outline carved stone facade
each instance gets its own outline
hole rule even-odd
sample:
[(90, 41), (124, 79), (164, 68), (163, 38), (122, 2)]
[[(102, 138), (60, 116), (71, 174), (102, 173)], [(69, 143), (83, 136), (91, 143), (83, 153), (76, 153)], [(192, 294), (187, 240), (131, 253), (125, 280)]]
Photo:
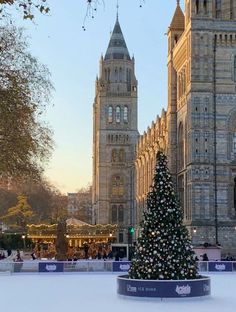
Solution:
[(102, 57), (100, 63), (100, 72), (99, 77), (96, 82), (96, 94), (93, 109), (93, 175), (93, 189), (92, 193), (93, 213), (93, 223), (98, 224), (118, 224), (118, 235), (117, 240), (122, 243), (127, 241), (127, 232), (128, 228), (134, 221), (134, 170), (135, 148), (138, 139), (137, 120), (137, 81), (135, 77), (134, 66), (134, 58), (131, 59), (117, 18), (115, 26), (104, 58)]
[[(168, 156), (170, 169), (176, 181), (177, 189), (180, 201), (184, 209), (184, 220), (190, 232), (194, 244), (206, 242), (212, 244), (219, 242), (225, 251), (230, 250), (236, 255), (236, 110), (236, 1), (228, 0), (185, 0), (185, 16), (183, 13), (177, 0), (177, 7), (168, 32), (168, 105), (166, 114), (157, 122), (165, 124), (165, 150)], [(150, 184), (153, 165), (153, 158), (157, 148), (157, 142), (163, 141), (163, 132), (156, 136), (156, 124), (152, 124), (151, 128), (141, 137), (137, 147), (136, 171), (137, 183), (137, 194), (136, 198), (137, 206), (137, 223), (144, 206), (146, 193)]]
[(96, 82), (96, 93), (94, 106), (93, 161), (93, 223), (118, 223), (120, 231), (118, 241), (127, 241), (127, 230), (129, 225), (137, 225), (141, 219), (147, 193), (151, 184), (157, 150), (161, 147), (167, 153), (170, 170), (174, 178), (179, 198), (184, 210), (184, 221), (188, 228), (194, 244), (207, 243), (213, 244), (220, 243), (225, 251), (231, 250), (236, 256), (236, 81), (236, 1), (228, 0), (185, 0), (185, 14), (183, 14), (178, 1), (175, 13), (168, 30), (168, 106), (145, 133), (139, 138), (137, 128), (137, 82), (134, 72), (134, 60), (130, 57), (117, 19), (105, 57), (100, 61), (100, 75)]
[(140, 136), (136, 149), (135, 172), (135, 183), (136, 219), (136, 224), (139, 224), (142, 219), (142, 213), (145, 208), (146, 204), (146, 196), (150, 189), (152, 182), (153, 175), (156, 162), (156, 154), (159, 149), (166, 150), (167, 126), (167, 122), (166, 113), (163, 109), (161, 117), (157, 116), (156, 121), (152, 123), (151, 128), (149, 127), (145, 133)]

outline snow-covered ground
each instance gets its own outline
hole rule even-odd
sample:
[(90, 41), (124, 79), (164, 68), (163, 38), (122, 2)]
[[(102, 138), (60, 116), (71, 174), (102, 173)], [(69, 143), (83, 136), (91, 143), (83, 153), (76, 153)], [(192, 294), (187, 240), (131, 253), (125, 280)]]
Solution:
[(70, 311), (77, 312), (104, 312), (108, 311), (115, 312), (200, 312), (234, 312), (236, 309), (236, 273), (229, 273), (209, 274), (212, 278), (212, 293), (211, 297), (194, 299), (179, 299), (165, 300), (161, 301), (157, 299), (139, 299), (119, 297), (116, 292), (116, 274), (95, 274), (81, 273), (79, 274), (62, 274), (14, 275), (0, 275), (0, 310), (8, 312), (65, 312)]

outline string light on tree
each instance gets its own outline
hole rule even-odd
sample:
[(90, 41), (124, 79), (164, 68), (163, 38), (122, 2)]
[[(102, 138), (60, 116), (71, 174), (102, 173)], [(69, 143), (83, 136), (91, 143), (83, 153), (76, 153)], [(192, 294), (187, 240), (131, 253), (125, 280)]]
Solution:
[(187, 229), (183, 224), (183, 213), (176, 197), (171, 176), (167, 166), (166, 156), (161, 152), (157, 152), (156, 166), (153, 180), (153, 184), (147, 198), (147, 208), (144, 213), (143, 220), (140, 225), (141, 229), (131, 266), (129, 272), (129, 277), (133, 279), (166, 279), (164, 280), (194, 279), (198, 277), (197, 266), (189, 237)]

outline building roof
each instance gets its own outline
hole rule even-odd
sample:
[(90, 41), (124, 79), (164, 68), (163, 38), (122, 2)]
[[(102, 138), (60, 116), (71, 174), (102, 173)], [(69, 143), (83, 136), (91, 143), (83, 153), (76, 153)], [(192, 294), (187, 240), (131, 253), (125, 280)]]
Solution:
[(112, 59), (126, 59), (130, 60), (130, 56), (126, 45), (125, 40), (123, 36), (121, 28), (119, 23), (118, 16), (117, 17), (116, 22), (111, 36), (107, 50), (105, 56), (105, 60)]
[(83, 225), (87, 225), (89, 224), (75, 218), (70, 218), (66, 220), (67, 227), (69, 225), (79, 226)]
[(172, 29), (180, 30), (184, 30), (185, 24), (185, 18), (181, 8), (179, 4), (179, 1), (177, 1), (177, 6), (173, 17), (171, 22), (170, 27)]

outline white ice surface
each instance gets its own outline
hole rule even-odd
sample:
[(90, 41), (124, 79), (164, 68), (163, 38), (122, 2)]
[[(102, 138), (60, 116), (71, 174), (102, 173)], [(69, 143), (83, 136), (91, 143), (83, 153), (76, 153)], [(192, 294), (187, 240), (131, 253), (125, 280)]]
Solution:
[(27, 275), (0, 275), (0, 311), (9, 312), (65, 312), (69, 311), (78, 312), (176, 312), (232, 312), (236, 311), (236, 273), (228, 273), (210, 274), (212, 286), (212, 293), (211, 297), (194, 299), (174, 299), (170, 300), (138, 299), (119, 297), (116, 292), (116, 275), (112, 274), (81, 274), (56, 275), (49, 274)]

